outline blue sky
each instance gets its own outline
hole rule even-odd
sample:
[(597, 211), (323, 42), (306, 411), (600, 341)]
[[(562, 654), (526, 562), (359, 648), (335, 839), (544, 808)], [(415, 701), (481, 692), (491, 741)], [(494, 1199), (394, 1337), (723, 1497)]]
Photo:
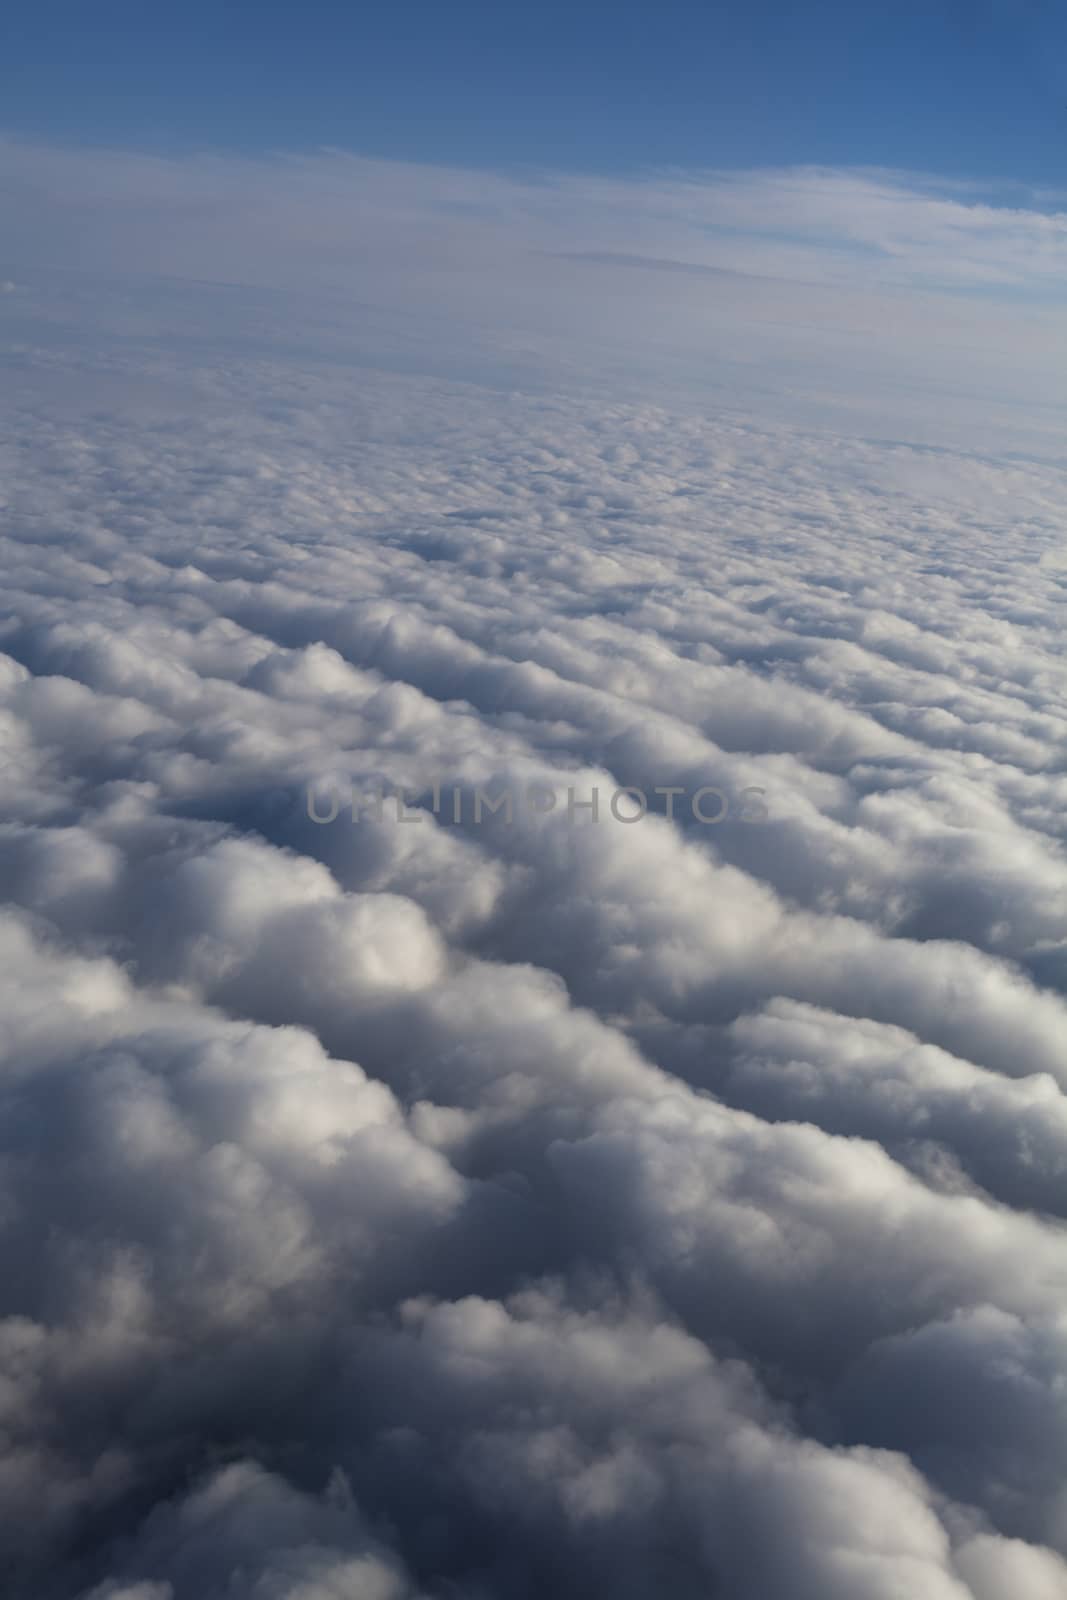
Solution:
[(1039, 0), (888, 0), (883, 4), (635, 4), (527, 7), (279, 5), (137, 6), (46, 3), (0, 27), (0, 318), (17, 339), (52, 340), (58, 326), (106, 323), (118, 342), (150, 332), (178, 350), (224, 337), (266, 353), (283, 338), (300, 351), (502, 385), (629, 384), (642, 395), (684, 392), (837, 421), (865, 405), (884, 437), (993, 438), (1040, 452), (1063, 431), (1063, 373), (1067, 366), (1067, 19)]
[(1053, 0), (738, 0), (707, 4), (705, 0), (541, 0), (535, 5), (429, 0), (390, 5), (326, 0), (147, 4), (121, 0), (48, 0), (12, 6), (0, 31), (0, 126), (9, 134), (175, 150), (212, 147), (248, 152), (337, 146), (371, 155), (469, 166), (619, 172), (650, 166), (741, 167), (802, 163), (885, 166), (1001, 182), (1061, 186), (1067, 169), (1067, 8)]

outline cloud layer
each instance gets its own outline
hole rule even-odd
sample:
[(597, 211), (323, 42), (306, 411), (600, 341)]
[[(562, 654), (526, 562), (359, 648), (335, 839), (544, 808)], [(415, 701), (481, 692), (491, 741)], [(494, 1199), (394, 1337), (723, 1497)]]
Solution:
[[(805, 426), (544, 384), (508, 387), (354, 364), (348, 345), (326, 357), (316, 313), (284, 329), (245, 291), (227, 345), (217, 291), (42, 285), (15, 274), (0, 620), (0, 1231), (0, 1565), (12, 1600), (518, 1600), (533, 1596), (747, 1600), (1058, 1600), (1067, 1590), (1067, 1106), (1067, 699), (1063, 681), (1064, 475), (1039, 424), (1024, 455), (920, 446)], [(718, 223), (757, 237), (772, 213), (833, 287), (823, 232), (870, 251), (883, 281), (974, 280), (957, 247), (1005, 284), (1051, 277), (1062, 220), (907, 192), (897, 179), (804, 174), (712, 183)], [(224, 277), (228, 172), (92, 158), (104, 208), (144, 180), (132, 228)], [(571, 252), (642, 254), (602, 222), (565, 231)], [(667, 268), (544, 258), (546, 269), (628, 282)], [(499, 183), (530, 218), (569, 202), (557, 187)], [(445, 175), (432, 206), (504, 205)], [(299, 171), (303, 186), (352, 180), (352, 164), (332, 156)], [(648, 816), (620, 821), (606, 799), (624, 785), (648, 797)], [(75, 340), (69, 320), (93, 294), (107, 332)], [(308, 799), (333, 792), (365, 803), (316, 822)], [(724, 797), (726, 816), (708, 825), (687, 804), (702, 789)], [(673, 179), (648, 193), (678, 219), (690, 191)], [(474, 793), (540, 798), (475, 818)], [(397, 218), (424, 180), (390, 174)], [(552, 218), (528, 229), (530, 252), (557, 249)], [(748, 275), (740, 242), (703, 264)], [(462, 254), (482, 245), (477, 219), (461, 228)], [(37, 152), (36, 185), (61, 180)]]

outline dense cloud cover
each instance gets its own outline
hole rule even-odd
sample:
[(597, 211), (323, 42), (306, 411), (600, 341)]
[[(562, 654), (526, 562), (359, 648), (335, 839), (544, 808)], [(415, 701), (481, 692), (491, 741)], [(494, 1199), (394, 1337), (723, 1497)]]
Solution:
[(125, 331), (94, 347), (38, 320), (13, 367), (0, 560), (0, 986), (0, 1561), (11, 1600), (778, 1600), (1062, 1600), (1067, 1591), (1067, 691), (1063, 671), (1065, 467), (1057, 460), (919, 447), (714, 411), (405, 375), (318, 358), (152, 343), (132, 302)]

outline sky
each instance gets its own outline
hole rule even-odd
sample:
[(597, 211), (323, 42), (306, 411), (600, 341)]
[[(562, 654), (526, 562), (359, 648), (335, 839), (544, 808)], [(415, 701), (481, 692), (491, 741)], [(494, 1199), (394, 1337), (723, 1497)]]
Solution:
[(1047, 450), (1061, 426), (1067, 323), (1067, 13), (1049, 0), (908, 0), (895, 4), (592, 4), (355, 6), (313, 3), (163, 7), (54, 4), (9, 10), (0, 26), (0, 281), (12, 286), (0, 316), (53, 338), (59, 302), (113, 339), (154, 319), (158, 332), (236, 341), (242, 350), (276, 348), (281, 325), (291, 354), (344, 350), (390, 368), (502, 383), (622, 385), (631, 394), (688, 395), (832, 425), (858, 410), (881, 435)]
[(666, 0), (654, 7), (635, 0), (543, 0), (536, 5), (501, 5), (492, 0), (353, 5), (344, 0), (264, 0), (254, 5), (199, 0), (180, 6), (49, 0), (7, 8), (0, 32), (0, 123), (9, 133), (175, 150), (207, 147), (247, 152), (336, 146), (383, 158), (478, 167), (623, 173), (651, 167), (707, 168), (819, 164), (902, 168), (1007, 185), (1063, 186), (1067, 161), (1067, 15), (1056, 0), (729, 0)]

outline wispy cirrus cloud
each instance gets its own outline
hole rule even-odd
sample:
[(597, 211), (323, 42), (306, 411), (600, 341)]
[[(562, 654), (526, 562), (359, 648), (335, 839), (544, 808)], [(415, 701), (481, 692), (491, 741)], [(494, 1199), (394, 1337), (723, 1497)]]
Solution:
[[(381, 245), (475, 252), (489, 246), (648, 254), (761, 275), (795, 275), (840, 284), (876, 265), (880, 282), (949, 288), (984, 283), (1031, 289), (1042, 283), (1067, 294), (1067, 211), (1043, 198), (996, 204), (982, 188), (905, 173), (827, 168), (739, 171), (652, 171), (624, 178), (539, 172), (516, 174), (370, 159), (335, 150), (269, 157), (199, 154), (166, 157), (119, 150), (73, 150), (8, 139), (0, 142), (0, 176), (9, 203), (30, 230), (19, 249), (48, 244), (43, 219), (59, 204), (69, 209), (68, 226), (95, 250), (110, 231), (115, 251), (152, 237), (165, 217), (178, 266), (226, 243), (258, 279), (280, 282), (288, 263), (327, 251), (327, 277), (349, 254), (354, 262), (371, 260)], [(262, 229), (274, 234), (280, 253), (269, 262), (255, 256)], [(660, 245), (654, 252), (638, 248), (654, 236)]]
[(629, 366), (648, 374), (709, 373), (716, 363), (734, 363), (756, 382), (784, 389), (856, 394), (902, 384), (1056, 404), (1067, 354), (1067, 212), (1046, 200), (998, 204), (977, 189), (900, 173), (817, 169), (741, 172), (651, 172), (625, 179), (540, 172), (512, 174), (379, 161), (334, 151), (260, 158), (210, 154), (162, 156), (107, 150), (67, 150), (8, 140), (0, 145), (0, 174), (15, 278), (39, 267), (73, 266), (109, 277), (133, 275), (338, 297), (333, 322), (352, 327), (361, 304), (410, 318), (420, 350), (485, 341), (500, 369), (535, 352), (576, 374)]

